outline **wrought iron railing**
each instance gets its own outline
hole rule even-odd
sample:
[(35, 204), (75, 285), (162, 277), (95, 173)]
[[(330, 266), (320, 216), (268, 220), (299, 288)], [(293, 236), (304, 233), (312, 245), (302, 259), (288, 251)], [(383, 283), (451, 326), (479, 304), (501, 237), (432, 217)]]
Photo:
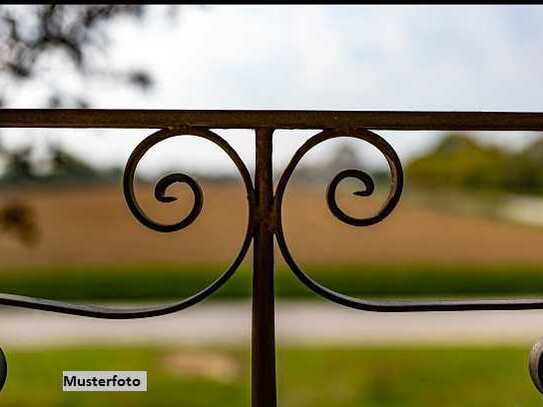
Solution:
[[(344, 306), (368, 311), (397, 312), (543, 309), (543, 299), (451, 301), (369, 301), (342, 295), (314, 281), (300, 267), (289, 250), (282, 225), (282, 205), (285, 189), (298, 163), (307, 152), (322, 142), (339, 137), (349, 137), (361, 140), (376, 147), (387, 160), (391, 175), (390, 190), (385, 202), (375, 215), (363, 218), (354, 217), (345, 212), (336, 201), (336, 188), (346, 178), (356, 179), (364, 185), (364, 189), (353, 194), (367, 197), (374, 192), (374, 183), (368, 174), (358, 169), (347, 169), (336, 175), (327, 188), (327, 203), (331, 212), (340, 222), (359, 227), (373, 225), (383, 220), (394, 210), (401, 196), (404, 181), (401, 163), (393, 147), (371, 130), (454, 130), (543, 131), (543, 113), (473, 112), (434, 112), (274, 111), (184, 111), (140, 110), (72, 110), (2, 109), (0, 113), (0, 127), (39, 128), (138, 128), (161, 129), (148, 137), (135, 148), (127, 163), (123, 180), (124, 193), (129, 209), (140, 223), (158, 232), (173, 232), (187, 227), (200, 215), (204, 195), (197, 181), (185, 174), (171, 174), (159, 180), (154, 189), (156, 199), (161, 202), (170, 202), (176, 199), (166, 195), (167, 188), (174, 183), (185, 183), (193, 192), (194, 202), (189, 214), (175, 223), (167, 224), (159, 223), (147, 216), (138, 204), (134, 191), (134, 180), (137, 164), (151, 147), (171, 137), (190, 135), (211, 141), (224, 151), (237, 167), (246, 189), (249, 212), (246, 233), (238, 253), (231, 265), (216, 281), (195, 295), (171, 305), (132, 309), (118, 309), (65, 303), (46, 299), (0, 294), (0, 304), (97, 318), (126, 319), (150, 317), (172, 313), (189, 307), (207, 298), (230, 279), (243, 260), (252, 241), (253, 245), (252, 390), (253, 407), (276, 406), (274, 307), (274, 238), (288, 265), (302, 283), (319, 295)], [(275, 129), (323, 129), (308, 140), (298, 149), (283, 173), (274, 192), (272, 180), (272, 148), (273, 134)], [(237, 153), (222, 137), (209, 129), (248, 128), (255, 130), (256, 164), (253, 183), (251, 174)], [(543, 392), (543, 364), (541, 360), (542, 346), (536, 343), (530, 357), (530, 373), (537, 388)], [(7, 369), (4, 356), (0, 353), (0, 385), (5, 380)]]

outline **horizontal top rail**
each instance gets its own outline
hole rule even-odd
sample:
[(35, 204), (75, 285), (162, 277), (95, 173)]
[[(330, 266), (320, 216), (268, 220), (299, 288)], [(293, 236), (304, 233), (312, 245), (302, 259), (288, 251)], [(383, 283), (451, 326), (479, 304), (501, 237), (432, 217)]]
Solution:
[(380, 130), (446, 130), (543, 131), (543, 113), (531, 112), (452, 112), (430, 111), (343, 111), (261, 110), (140, 110), (76, 109), (0, 109), (0, 127), (37, 128), (172, 128), (185, 126), (215, 128), (247, 128), (270, 127), (281, 129), (318, 129), (347, 127)]

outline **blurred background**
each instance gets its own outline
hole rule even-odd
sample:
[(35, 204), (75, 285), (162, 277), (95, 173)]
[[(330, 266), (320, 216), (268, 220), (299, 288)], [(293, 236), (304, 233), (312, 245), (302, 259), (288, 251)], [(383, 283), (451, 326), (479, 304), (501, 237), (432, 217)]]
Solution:
[[(245, 6), (16, 5), (0, 7), (0, 105), (9, 108), (404, 110), (543, 111), (541, 96), (543, 89), (543, 7), (535, 6)], [(485, 132), (463, 133), (378, 131), (397, 150), (406, 172), (405, 191), (397, 209), (384, 222), (368, 228), (354, 228), (337, 221), (326, 205), (326, 186), (342, 169), (357, 168), (370, 172), (378, 188), (370, 198), (352, 195), (360, 185), (343, 182), (338, 191), (339, 205), (354, 216), (372, 215), (384, 201), (390, 180), (385, 158), (370, 144), (341, 138), (318, 145), (304, 156), (286, 192), (283, 211), (285, 235), (295, 258), (315, 280), (344, 294), (366, 298), (494, 298), (535, 297), (543, 293), (543, 134), (528, 132)], [(199, 181), (204, 191), (204, 210), (194, 224), (178, 233), (158, 234), (137, 223), (126, 206), (120, 182), (127, 159), (136, 145), (154, 131), (119, 129), (0, 129), (0, 292), (79, 302), (126, 306), (171, 302), (192, 295), (217, 278), (237, 254), (246, 230), (247, 212), (244, 187), (233, 163), (213, 143), (193, 137), (174, 137), (152, 148), (139, 165), (136, 191), (140, 204), (153, 219), (172, 222), (190, 211), (193, 198), (187, 186), (173, 185), (168, 192), (179, 199), (167, 204), (154, 200), (153, 185), (163, 175), (183, 171)], [(540, 405), (541, 401), (527, 374), (527, 354), (531, 345), (543, 332), (541, 311), (408, 314), (374, 314), (346, 309), (318, 298), (295, 279), (277, 253), (277, 315), (279, 404), (284, 406), (487, 406)], [(104, 321), (7, 308), (0, 309), (0, 344), (8, 355), (10, 373), (1, 397), (6, 406), (88, 406), (92, 405), (155, 406), (237, 406), (249, 404), (251, 258), (250, 254), (233, 279), (204, 303), (174, 315), (138, 321)], [(148, 370), (148, 393), (61, 393), (62, 370)], [(274, 139), (275, 181), (299, 146), (317, 131), (280, 131)], [(252, 170), (254, 166), (254, 139), (250, 130), (216, 130), (229, 141)]]

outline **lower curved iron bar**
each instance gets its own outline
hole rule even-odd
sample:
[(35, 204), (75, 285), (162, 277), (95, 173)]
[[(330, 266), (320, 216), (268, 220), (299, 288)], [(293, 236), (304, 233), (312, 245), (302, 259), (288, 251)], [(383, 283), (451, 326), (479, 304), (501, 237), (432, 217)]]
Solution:
[[(360, 299), (338, 293), (321, 285), (300, 271), (294, 271), (294, 273), (303, 284), (320, 296), (335, 303), (351, 308), (365, 311), (376, 312), (437, 312), (472, 311), (527, 310), (543, 309), (543, 299), (505, 299), (483, 300), (444, 300), (422, 301), (395, 301), (389, 300), (377, 301)], [(293, 270), (295, 269), (290, 265)]]
[(9, 294), (0, 294), (0, 305), (59, 313), (103, 319), (133, 319), (153, 317), (169, 314), (185, 309), (202, 301), (209, 296), (224, 284), (231, 276), (235, 271), (237, 267), (234, 267), (225, 273), (218, 279), (204, 290), (184, 300), (171, 304), (137, 308), (120, 308), (106, 307), (91, 305), (68, 303), (61, 301)]

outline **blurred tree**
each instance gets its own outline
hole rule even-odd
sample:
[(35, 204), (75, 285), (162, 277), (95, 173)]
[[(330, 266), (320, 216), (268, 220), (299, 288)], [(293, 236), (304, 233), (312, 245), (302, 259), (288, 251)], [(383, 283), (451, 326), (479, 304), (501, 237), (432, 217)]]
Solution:
[[(42, 5), (0, 5), (0, 106), (5, 105), (9, 102), (9, 87), (18, 91), (22, 84), (33, 81), (45, 83), (51, 86), (44, 100), (46, 107), (89, 107), (89, 102), (83, 95), (71, 94), (65, 89), (59, 90), (58, 84), (53, 82), (62, 82), (64, 77), (58, 77), (53, 81), (44, 79), (43, 75), (50, 71), (55, 58), (60, 58), (63, 64), (67, 62), (73, 67), (75, 73), (86, 77), (97, 76), (101, 80), (114, 79), (116, 84), (123, 82), (145, 90), (151, 87), (153, 83), (150, 73), (140, 69), (116, 70), (106, 63), (100, 65), (98, 55), (106, 53), (111, 40), (107, 37), (107, 28), (110, 23), (121, 18), (140, 19), (144, 16), (147, 5), (82, 5), (44, 4)], [(170, 6), (165, 9), (169, 16), (175, 17), (178, 6)]]
[(6, 164), (5, 172), (2, 178), (2, 182), (24, 184), (35, 180), (36, 178), (31, 158), (32, 149), (29, 145), (21, 148), (10, 151), (4, 149), (1, 154)]
[(510, 161), (510, 153), (495, 146), (488, 146), (480, 144), (470, 136), (452, 133), (444, 137), (434, 150), (423, 156), (410, 162), (407, 168), (408, 174), (413, 183), (426, 187), (435, 188), (457, 188), (498, 190), (505, 189), (508, 182), (508, 165)]
[(99, 172), (82, 160), (63, 150), (60, 146), (55, 145), (50, 147), (51, 155), (51, 175), (55, 178), (67, 178), (79, 180), (87, 180), (97, 178)]
[[(88, 108), (91, 104), (87, 95), (75, 92), (65, 85), (71, 74), (82, 79), (113, 80), (116, 86), (125, 84), (144, 91), (152, 88), (153, 82), (151, 74), (145, 70), (130, 67), (125, 69), (114, 68), (102, 55), (106, 55), (111, 42), (107, 34), (112, 22), (123, 19), (141, 20), (150, 6), (136, 4), (116, 5), (83, 5), (44, 4), (40, 5), (0, 5), (0, 107), (9, 105), (13, 96), (20, 93), (26, 84), (38, 84), (45, 87), (45, 93), (33, 88), (30, 107), (71, 108)], [(50, 173), (46, 176), (36, 173), (32, 160), (32, 147), (23, 147), (9, 151), (0, 144), (0, 154), (5, 164), (5, 172), (2, 178), (3, 183), (18, 185), (46, 181), (83, 180), (87, 181), (103, 176), (87, 164), (57, 147), (51, 148)], [(33, 209), (17, 200), (0, 206), (0, 231), (13, 232), (25, 243), (32, 243), (37, 235)], [(175, 19), (179, 6), (161, 6), (167, 18)], [(107, 178), (118, 172), (112, 170), (103, 172)], [(61, 75), (57, 69), (60, 65), (62, 69)]]
[[(72, 66), (74, 74), (84, 77), (96, 77), (100, 80), (114, 80), (116, 84), (124, 83), (142, 90), (148, 89), (154, 84), (150, 73), (140, 69), (114, 69), (107, 62), (100, 65), (98, 55), (106, 53), (111, 42), (107, 36), (107, 28), (110, 23), (121, 18), (141, 20), (148, 6), (138, 5), (80, 5), (45, 4), (41, 5), (0, 5), (0, 107), (9, 105), (11, 96), (21, 91), (23, 84), (38, 83), (47, 87), (45, 94), (32, 100), (33, 107), (43, 106), (53, 108), (69, 107), (88, 108), (90, 103), (85, 95), (76, 94), (61, 86), (67, 77), (65, 67)], [(57, 147), (52, 148), (51, 177), (40, 177), (35, 173), (31, 159), (32, 147), (25, 147), (10, 151), (0, 145), (0, 154), (6, 165), (3, 182), (18, 184), (70, 177), (87, 178), (95, 176), (95, 172), (91, 167)], [(32, 244), (36, 239), (37, 231), (34, 211), (22, 202), (14, 201), (3, 205), (0, 209), (0, 231), (14, 233), (23, 243)], [(176, 16), (178, 6), (169, 6), (165, 9), (170, 17)], [(60, 62), (63, 68), (62, 75), (57, 74), (54, 66)]]
[(21, 202), (16, 200), (5, 204), (0, 210), (0, 230), (4, 233), (8, 233), (13, 234), (26, 245), (32, 245), (36, 243), (38, 235), (38, 231), (35, 219), (35, 214), (32, 208)]
[(511, 156), (507, 166), (508, 170), (506, 177), (506, 187), (510, 190), (522, 193), (527, 193), (532, 194), (539, 193), (543, 193), (543, 137), (535, 140), (518, 153)]

